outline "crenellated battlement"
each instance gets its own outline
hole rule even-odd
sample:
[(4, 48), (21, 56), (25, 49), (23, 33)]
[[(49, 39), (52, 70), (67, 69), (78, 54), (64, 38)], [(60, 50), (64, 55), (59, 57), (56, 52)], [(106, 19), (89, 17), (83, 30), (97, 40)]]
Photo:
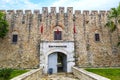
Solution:
[[(51, 29), (53, 29), (55, 26), (59, 26), (67, 31), (71, 31), (71, 33), (73, 29), (72, 28), (70, 29), (67, 27), (73, 27), (74, 23), (79, 29), (79, 26), (83, 26), (84, 27), (88, 25), (94, 27), (92, 26), (96, 27), (103, 26), (107, 19), (107, 14), (108, 16), (109, 11), (100, 10), (102, 11), (92, 10), (93, 11), (86, 10), (80, 11), (82, 10), (73, 10), (73, 7), (66, 7), (68, 8), (63, 7), (59, 7), (58, 12), (56, 7), (47, 8), (49, 7), (42, 7), (42, 9), (40, 10), (0, 10), (1, 11), (5, 13), (6, 13), (6, 18), (8, 21), (10, 25), (11, 31), (12, 32), (13, 30), (17, 30), (18, 29), (14, 26), (26, 26), (28, 30), (26, 31), (29, 31), (29, 35), (30, 33), (30, 32), (33, 26), (40, 27), (38, 26), (43, 25), (44, 27), (44, 33)], [(71, 37), (73, 36), (72, 34)]]
[[(6, 18), (10, 24), (11, 30), (12, 32), (15, 28), (14, 26), (24, 25), (24, 26), (28, 27), (30, 33), (31, 29), (31, 27), (35, 25), (38, 27), (38, 26), (43, 25), (44, 27), (45, 32), (51, 28), (53, 28), (58, 25), (65, 29), (66, 27), (66, 31), (68, 31), (67, 28), (68, 26), (71, 27), (75, 24), (74, 23), (78, 26), (86, 26), (86, 25), (98, 27), (102, 25), (106, 22), (108, 13), (110, 12), (108, 11), (100, 10), (102, 11), (92, 10), (93, 11), (86, 10), (80, 11), (82, 10), (73, 10), (73, 7), (66, 7), (68, 8), (63, 7), (59, 7), (59, 8), (58, 12), (56, 7), (47, 8), (49, 7), (42, 7), (42, 9), (40, 10), (0, 10), (1, 11), (5, 13), (6, 13)], [(72, 32), (72, 29), (71, 30)]]
[[(56, 8), (57, 7), (51, 7), (49, 12), (48, 7), (42, 7), (42, 8), (41, 12), (40, 10), (32, 10), (34, 11), (30, 10), (0, 10), (1, 11), (6, 13), (7, 15), (7, 13), (10, 14), (14, 13), (17, 14), (37, 14), (35, 13), (40, 14), (46, 15), (50, 13), (52, 14), (56, 14), (57, 13)], [(80, 12), (80, 14), (89, 15), (96, 15), (100, 14), (105, 15), (110, 11), (100, 10), (101, 11), (93, 10), (92, 11), (86, 10), (82, 10), (84, 11), (78, 10), (74, 10), (73, 12), (73, 7), (67, 7), (66, 12), (65, 11), (65, 7), (59, 7), (59, 9), (58, 13), (61, 14), (65, 13), (72, 14), (75, 12), (75, 13)]]

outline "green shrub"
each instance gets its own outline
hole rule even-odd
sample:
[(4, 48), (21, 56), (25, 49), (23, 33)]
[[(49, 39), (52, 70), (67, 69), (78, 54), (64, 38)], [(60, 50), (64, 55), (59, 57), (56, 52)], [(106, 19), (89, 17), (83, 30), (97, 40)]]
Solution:
[(29, 71), (30, 70), (24, 70), (14, 69), (11, 74), (10, 79), (11, 79), (17, 76)]
[(11, 73), (13, 70), (9, 68), (2, 68), (4, 69), (0, 69), (0, 80), (8, 80), (10, 77)]

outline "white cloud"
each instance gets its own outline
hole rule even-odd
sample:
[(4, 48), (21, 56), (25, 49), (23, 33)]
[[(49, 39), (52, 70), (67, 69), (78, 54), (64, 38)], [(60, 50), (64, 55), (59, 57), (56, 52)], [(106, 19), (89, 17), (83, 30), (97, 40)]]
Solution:
[(2, 0), (2, 2), (7, 3), (11, 2), (13, 0)]
[(55, 6), (60, 7), (58, 6), (72, 7), (75, 9), (73, 10), (105, 10), (103, 9), (108, 10), (112, 7), (116, 7), (118, 5), (119, 1), (120, 0), (70, 0), (72, 1), (68, 0), (60, 0), (55, 2), (50, 6)]
[(53, 6), (57, 7), (62, 6), (64, 5), (65, 7), (65, 3), (66, 5), (69, 0), (58, 0), (60, 1), (56, 1), (50, 6)]
[(7, 6), (7, 4), (11, 4), (11, 5), (16, 3), (20, 1), (16, 0), (12, 1), (14, 0), (2, 0), (1, 2)]
[(52, 2), (47, 1), (46, 3), (42, 3), (45, 1), (42, 2), (42, 0), (40, 0), (40, 2), (36, 4), (32, 2), (29, 0), (1, 0), (0, 3), (1, 7), (0, 5), (0, 9), (32, 9), (30, 10), (37, 9), (41, 9), (41, 7), (46, 7), (44, 6), (49, 7), (57, 7), (58, 10), (58, 7), (73, 7), (74, 10), (101, 10), (99, 9), (104, 10), (109, 10), (110, 8), (118, 6), (119, 0), (49, 0)]
[(31, 10), (40, 8), (41, 6), (41, 4), (40, 3), (36, 4), (33, 3), (28, 0), (13, 0), (15, 1), (11, 0), (2, 0), (0, 4), (0, 6), (1, 4), (0, 9), (8, 9), (6, 10), (11, 9), (16, 9), (14, 10), (19, 9), (31, 9)]

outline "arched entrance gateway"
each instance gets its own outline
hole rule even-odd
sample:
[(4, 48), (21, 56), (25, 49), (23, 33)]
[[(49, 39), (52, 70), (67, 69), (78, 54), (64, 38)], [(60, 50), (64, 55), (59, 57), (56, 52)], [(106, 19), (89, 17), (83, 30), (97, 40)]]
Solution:
[(64, 72), (72, 72), (71, 68), (75, 65), (74, 52), (74, 42), (71, 41), (67, 42), (63, 41), (65, 42), (59, 41), (61, 42), (53, 42), (43, 41), (40, 45), (40, 67), (43, 67), (43, 71), (44, 73), (48, 73), (49, 70), (52, 69), (53, 73)]
[(63, 53), (59, 52), (55, 52), (49, 55), (48, 56), (48, 70), (52, 69), (53, 71), (53, 73), (62, 72), (66, 72), (67, 70), (67, 56)]

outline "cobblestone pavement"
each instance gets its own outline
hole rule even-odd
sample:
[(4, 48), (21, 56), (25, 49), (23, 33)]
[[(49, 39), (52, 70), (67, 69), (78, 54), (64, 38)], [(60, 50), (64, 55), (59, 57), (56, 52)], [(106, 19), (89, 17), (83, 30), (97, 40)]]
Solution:
[(71, 73), (58, 73), (56, 74), (49, 75), (45, 75), (39, 80), (80, 80), (78, 78), (74, 77), (75, 76)]

